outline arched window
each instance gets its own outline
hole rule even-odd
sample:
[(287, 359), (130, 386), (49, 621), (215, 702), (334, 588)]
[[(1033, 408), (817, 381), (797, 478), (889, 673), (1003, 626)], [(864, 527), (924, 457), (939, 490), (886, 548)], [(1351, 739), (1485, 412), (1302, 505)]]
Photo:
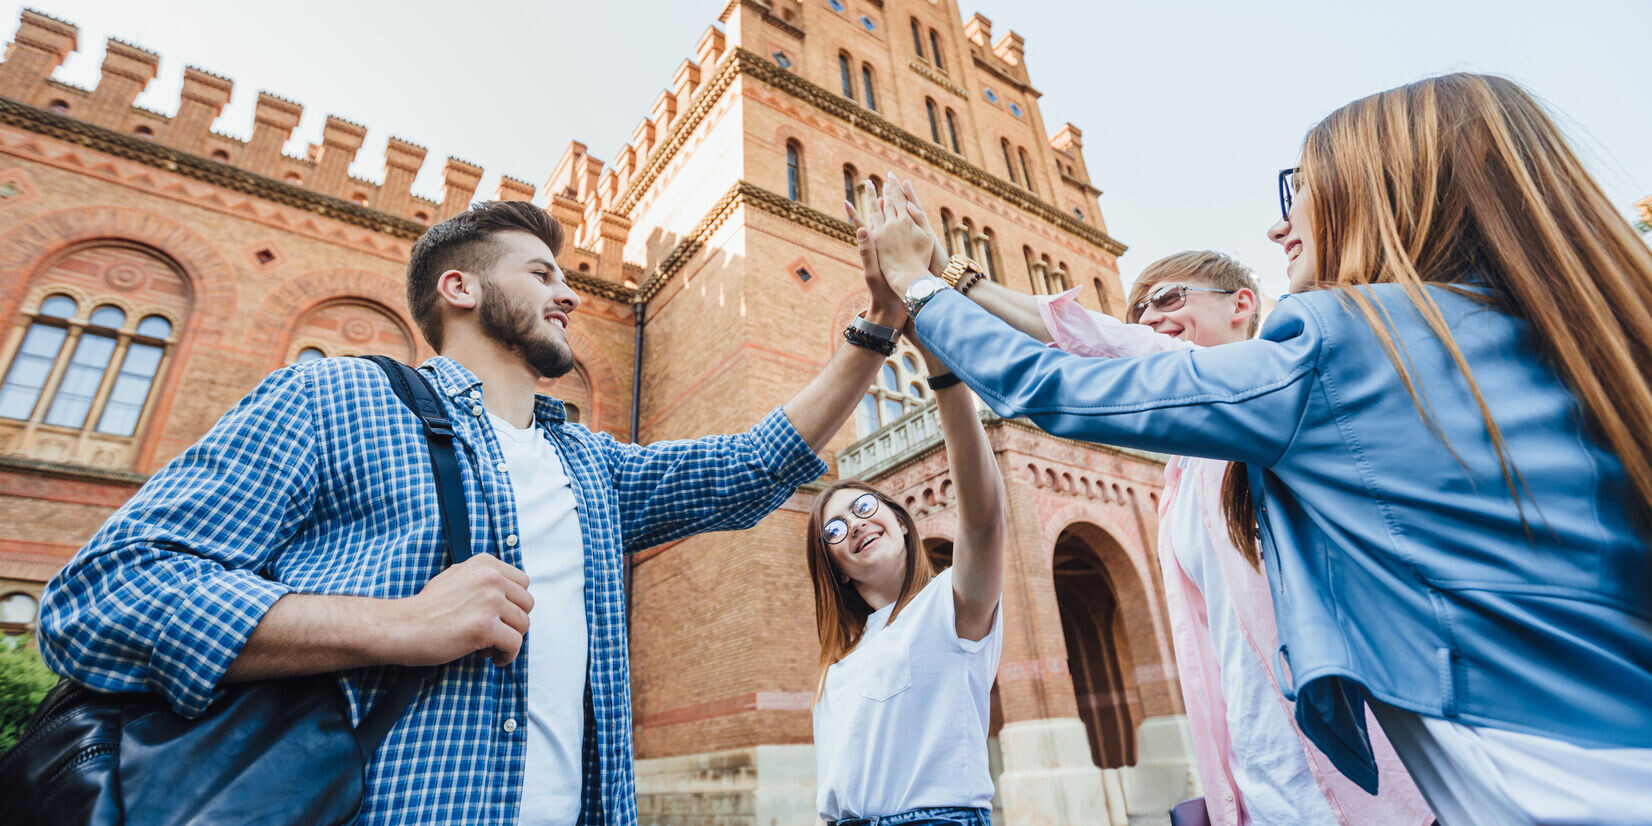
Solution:
[(869, 64), (863, 62), (861, 70), (864, 93), (864, 98), (867, 108), (876, 111), (877, 109), (876, 95), (874, 90), (873, 71)]
[(381, 353), (407, 361), (413, 361), (416, 355), (413, 335), (405, 321), (389, 308), (375, 302), (349, 298), (336, 298), (314, 307), (296, 319), (292, 327), (287, 363), (301, 363), (321, 358)]
[(892, 423), (904, 415), (919, 408), (928, 398), (928, 390), (924, 380), (927, 373), (911, 342), (903, 340), (893, 354), (886, 360), (873, 384), (862, 398), (855, 415), (857, 438), (863, 438)]
[(18, 347), (0, 362), (0, 434), (9, 440), (8, 452), (37, 459), (118, 468), (131, 468), (139, 445), (130, 438), (142, 429), (177, 341), (177, 320), (189, 317), (192, 289), (175, 262), (139, 245), (113, 240), (71, 248), (30, 280), (51, 286), (27, 300), (19, 317), (20, 328), (9, 335)]
[(13, 592), (5, 595), (0, 601), (0, 624), (28, 626), (36, 620), (38, 612), (38, 602), (31, 594), (20, 592)]
[(802, 147), (796, 140), (789, 140), (786, 144), (788, 198), (793, 201), (799, 201), (803, 200), (802, 181)]
[[(914, 16), (910, 21), (910, 25), (914, 48), (916, 55), (920, 58), (925, 57), (920, 26), (917, 19)], [(65, 112), (67, 107), (65, 103)]]
[(939, 40), (939, 35), (937, 29), (931, 28), (929, 31), (929, 41), (934, 64), (938, 70), (945, 72), (946, 68), (944, 63), (942, 51)]
[(943, 208), (940, 213), (942, 224), (942, 239), (949, 255), (958, 254), (954, 246), (953, 219), (952, 213), (948, 210)]
[(1039, 294), (1043, 292), (1040, 277), (1037, 271), (1038, 262), (1030, 247), (1023, 245), (1023, 256), (1029, 279), (1031, 290), (1034, 294)]
[(955, 113), (951, 108), (947, 108), (945, 114), (952, 149), (955, 153), (962, 154), (958, 136), (958, 130)]
[(842, 94), (851, 100), (855, 98), (851, 67), (851, 60), (846, 52), (840, 52), (838, 56)]
[(926, 97), (925, 102), (929, 125), (931, 130), (932, 140), (937, 144), (941, 144), (942, 140), (938, 120), (937, 108), (934, 100)]
[(321, 359), (326, 357), (324, 351), (315, 347), (305, 347), (298, 352), (294, 359), (294, 364), (299, 364)]
[(967, 257), (976, 258), (977, 254), (974, 248), (974, 224), (968, 217), (962, 220), (962, 226), (954, 230), (957, 237), (954, 247)]
[(78, 305), (72, 298), (58, 293), (43, 300), (0, 387), (0, 417), (38, 422), (55, 427), (82, 430), (93, 424), (93, 432), (121, 437), (134, 435), (168, 345), (173, 325), (163, 316), (149, 314), (131, 326), (126, 312), (114, 304), (99, 305), (83, 323), (76, 319)]
[(1006, 137), (1001, 140), (1001, 147), (1009, 178), (1012, 183), (1019, 183), (1011, 153), (1010, 144)]
[(849, 203), (857, 203), (856, 184), (858, 180), (858, 175), (857, 171), (853, 165), (845, 164), (843, 168), (843, 178), (845, 198)]
[(1028, 156), (1024, 147), (1018, 148), (1025, 187), (1031, 192), (1036, 192), (1030, 168)]

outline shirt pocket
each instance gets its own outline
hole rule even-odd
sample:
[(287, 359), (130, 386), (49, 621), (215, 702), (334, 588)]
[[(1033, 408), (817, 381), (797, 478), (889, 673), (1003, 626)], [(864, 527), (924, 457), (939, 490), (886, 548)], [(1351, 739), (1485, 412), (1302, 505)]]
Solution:
[(880, 702), (886, 701), (911, 687), (911, 661), (909, 647), (905, 645), (882, 645), (867, 653), (867, 661), (855, 687), (859, 694), (868, 699)]

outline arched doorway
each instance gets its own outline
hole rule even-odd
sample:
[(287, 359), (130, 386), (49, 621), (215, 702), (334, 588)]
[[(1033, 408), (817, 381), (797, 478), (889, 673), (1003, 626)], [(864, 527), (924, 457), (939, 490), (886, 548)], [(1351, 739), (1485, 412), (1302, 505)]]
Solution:
[[(1079, 715), (1088, 732), (1093, 758), (1100, 768), (1116, 768), (1135, 764), (1137, 756), (1135, 730), (1142, 716), (1133, 678), (1134, 668), (1118, 589), (1102, 561), (1105, 550), (1117, 550), (1117, 543), (1104, 532), (1091, 526), (1064, 530), (1056, 542), (1053, 561), (1054, 584)], [(1111, 549), (1097, 548), (1098, 543), (1111, 544)]]

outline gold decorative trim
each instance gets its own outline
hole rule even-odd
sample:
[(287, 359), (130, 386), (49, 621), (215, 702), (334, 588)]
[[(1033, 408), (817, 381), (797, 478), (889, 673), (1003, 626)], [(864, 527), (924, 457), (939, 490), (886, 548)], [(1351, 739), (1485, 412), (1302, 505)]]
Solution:
[(10, 98), (0, 97), (0, 123), (12, 126), (264, 199), (271, 202), (300, 209), (389, 236), (406, 240), (416, 240), (428, 228), (416, 222), (299, 187), (248, 171), (46, 110), (27, 105)]
[(926, 62), (913, 58), (908, 58), (908, 65), (913, 71), (963, 99), (968, 99), (968, 92), (964, 87), (941, 74)]

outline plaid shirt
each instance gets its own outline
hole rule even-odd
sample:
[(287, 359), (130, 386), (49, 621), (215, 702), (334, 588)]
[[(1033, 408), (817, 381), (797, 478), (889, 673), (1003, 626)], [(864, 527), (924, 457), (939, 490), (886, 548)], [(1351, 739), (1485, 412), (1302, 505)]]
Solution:
[[(158, 692), (185, 716), (201, 713), (267, 608), (288, 592), (399, 598), (414, 595), (446, 565), (435, 484), (418, 420), (394, 396), (380, 368), (362, 359), (326, 359), (278, 370), (222, 418), (208, 434), (161, 470), (109, 520), (46, 589), (40, 624), (41, 649), (51, 668), (97, 690)], [(749, 528), (826, 468), (778, 409), (747, 433), (639, 446), (566, 422), (562, 403), (539, 396), (534, 417), (557, 449), (575, 486), (584, 541), (586, 611), (590, 637), (583, 823), (625, 826), (636, 822), (622, 555), (699, 532)], [(524, 777), (528, 664), (534, 636), (504, 669), (479, 652), (442, 667), (388, 736), (370, 766), (361, 824), (516, 824)], [(424, 364), (455, 424), (474, 547), (520, 567), (517, 518), (501, 452), (482, 405), (481, 381), (456, 362), (440, 356)], [(346, 671), (339, 677), (357, 721), (397, 673), (396, 668)]]

